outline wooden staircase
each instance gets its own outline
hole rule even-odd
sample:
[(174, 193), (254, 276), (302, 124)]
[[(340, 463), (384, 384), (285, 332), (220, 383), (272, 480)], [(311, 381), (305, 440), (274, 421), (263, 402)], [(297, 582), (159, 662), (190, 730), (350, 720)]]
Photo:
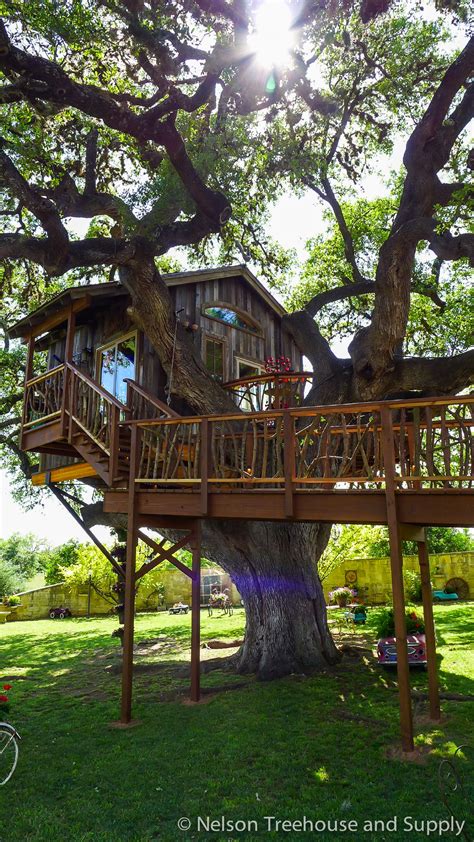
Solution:
[(90, 377), (71, 364), (67, 363), (26, 384), (25, 390), (27, 399), (22, 434), (22, 449), (78, 457), (92, 468), (107, 487), (120, 489), (127, 488), (130, 472), (131, 430), (129, 423), (144, 420), (179, 417), (174, 411), (133, 381), (127, 379), (127, 402), (123, 404)]
[(97, 445), (98, 444), (83, 431), (74, 433), (72, 443), (74, 448), (80, 456), (94, 468), (98, 474), (108, 487), (120, 487), (128, 485), (129, 471), (130, 441), (130, 431), (125, 429), (120, 429), (120, 440), (116, 470), (111, 471), (110, 460), (110, 455)]
[(95, 469), (98, 475), (109, 488), (123, 488), (128, 486), (130, 469), (131, 433), (130, 422), (153, 418), (178, 417), (172, 410), (133, 381), (127, 379), (127, 402), (123, 405), (113, 396), (91, 379), (71, 367), (70, 407), (69, 412), (69, 441), (80, 456)]

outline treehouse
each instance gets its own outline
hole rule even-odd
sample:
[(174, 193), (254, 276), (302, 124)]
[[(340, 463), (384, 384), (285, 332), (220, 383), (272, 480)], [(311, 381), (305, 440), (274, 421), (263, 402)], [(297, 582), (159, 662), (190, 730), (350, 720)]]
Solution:
[[(108, 485), (121, 478), (123, 465), (117, 463), (111, 477), (105, 451), (119, 443), (112, 440), (111, 431), (114, 421), (191, 414), (191, 408), (171, 394), (168, 402), (168, 378), (148, 337), (134, 326), (129, 314), (130, 296), (120, 282), (71, 288), (59, 294), (11, 328), (9, 336), (22, 338), (30, 342), (22, 428), (22, 448), (41, 454), (38, 475), (32, 479), (34, 484), (42, 484), (47, 471), (53, 470), (55, 479), (85, 479)], [(301, 353), (292, 338), (282, 327), (283, 307), (244, 265), (165, 275), (177, 318), (191, 334), (212, 377), (227, 387), (241, 410), (262, 409), (272, 405), (288, 405), (300, 400), (309, 375), (294, 375), (301, 370)], [(65, 404), (66, 394), (74, 402), (76, 428), (66, 431), (68, 409)], [(279, 378), (267, 373), (267, 369), (285, 369), (286, 377)], [(123, 456), (127, 431), (121, 429), (120, 446)]]
[[(474, 525), (474, 395), (463, 395), (328, 406), (311, 405), (311, 375), (302, 371), (301, 353), (282, 324), (283, 308), (244, 266), (166, 275), (176, 317), (191, 334), (208, 370), (233, 395), (236, 413), (195, 417), (190, 406), (175, 397), (167, 376), (148, 337), (134, 327), (129, 314), (130, 298), (120, 283), (76, 287), (60, 294), (11, 328), (10, 336), (29, 341), (21, 433), (22, 449), (40, 453), (40, 467), (32, 482), (48, 485), (110, 561), (123, 586), (125, 607), (121, 723), (126, 726), (131, 720), (135, 588), (140, 578), (164, 560), (170, 561), (192, 580), (191, 699), (199, 701), (199, 625), (201, 528), (203, 519), (386, 524), (389, 532), (403, 749), (414, 748), (406, 636), (401, 541), (404, 537), (418, 542), (428, 665), (430, 715), (439, 720), (439, 701), (429, 565), (424, 529), (426, 525), (465, 526)], [(92, 483), (104, 490), (104, 511), (127, 522), (127, 544), (120, 564), (82, 521), (60, 481), (76, 478)], [(169, 547), (150, 538), (144, 528), (172, 531), (174, 543)], [(151, 549), (150, 559), (136, 569), (136, 547), (139, 540)], [(192, 571), (180, 563), (175, 553), (187, 544), (192, 550)]]

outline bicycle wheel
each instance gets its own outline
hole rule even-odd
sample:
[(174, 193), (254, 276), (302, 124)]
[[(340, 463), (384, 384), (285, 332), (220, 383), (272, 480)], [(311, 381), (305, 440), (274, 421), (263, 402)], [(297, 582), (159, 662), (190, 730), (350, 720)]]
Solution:
[(0, 785), (6, 784), (10, 779), (14, 773), (18, 758), (18, 743), (16, 737), (16, 733), (13, 728), (3, 723), (0, 726)]

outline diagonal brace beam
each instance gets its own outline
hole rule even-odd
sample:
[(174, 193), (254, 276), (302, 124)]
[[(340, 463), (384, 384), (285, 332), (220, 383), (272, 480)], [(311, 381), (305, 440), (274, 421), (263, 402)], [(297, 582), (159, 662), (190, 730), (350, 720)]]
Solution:
[(163, 561), (167, 560), (180, 570), (184, 574), (192, 579), (193, 575), (191, 570), (174, 557), (174, 553), (188, 544), (192, 539), (192, 533), (186, 535), (173, 545), (167, 551), (163, 547), (166, 539), (163, 539), (159, 544), (144, 533), (139, 530), (138, 537), (155, 551), (156, 555), (148, 562), (144, 564), (137, 572), (135, 577), (136, 581), (146, 574)]
[(116, 561), (107, 549), (94, 534), (66, 499), (63, 491), (59, 489), (57, 485), (51, 483), (48, 472), (45, 483), (46, 485), (86, 533), (111, 564), (117, 574), (122, 578), (124, 577), (124, 572)]

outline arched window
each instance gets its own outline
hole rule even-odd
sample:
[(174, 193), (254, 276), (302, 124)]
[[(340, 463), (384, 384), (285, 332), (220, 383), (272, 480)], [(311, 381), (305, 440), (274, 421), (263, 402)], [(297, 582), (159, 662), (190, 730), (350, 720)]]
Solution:
[(206, 304), (203, 308), (203, 315), (208, 318), (216, 320), (234, 328), (246, 330), (262, 336), (262, 329), (258, 324), (249, 314), (237, 309), (229, 304), (218, 302)]

